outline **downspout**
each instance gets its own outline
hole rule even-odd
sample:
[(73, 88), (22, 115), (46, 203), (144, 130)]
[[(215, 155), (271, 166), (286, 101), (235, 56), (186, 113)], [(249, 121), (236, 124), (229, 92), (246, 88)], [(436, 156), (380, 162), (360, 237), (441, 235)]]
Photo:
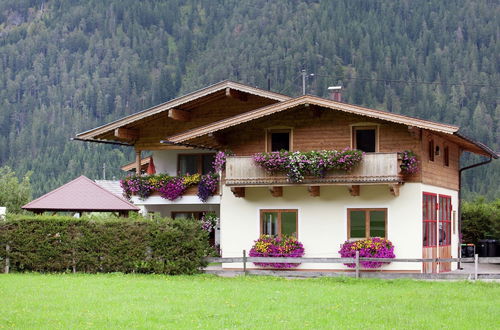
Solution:
[[(462, 181), (461, 176), (463, 171), (490, 163), (492, 160), (492, 155), (488, 160), (478, 163), (459, 169), (459, 181), (458, 202), (458, 230), (459, 234), (458, 255), (461, 257), (462, 232), (461, 230), (462, 226), (462, 219), (461, 214), (462, 216), (461, 207), (461, 189), (462, 189), (461, 185)], [(461, 268), (461, 264), (459, 261), (458, 263), (458, 269), (463, 269)]]

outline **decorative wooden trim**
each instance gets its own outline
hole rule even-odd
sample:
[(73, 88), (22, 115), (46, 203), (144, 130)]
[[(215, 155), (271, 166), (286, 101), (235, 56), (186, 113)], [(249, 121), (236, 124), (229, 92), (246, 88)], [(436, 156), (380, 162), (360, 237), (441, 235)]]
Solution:
[(245, 196), (245, 187), (230, 187), (231, 191), (235, 197), (240, 198), (244, 198)]
[(283, 187), (281, 186), (272, 186), (274, 187), (269, 187), (269, 190), (272, 196), (275, 197), (282, 197), (283, 195)]
[(308, 188), (307, 188), (310, 195), (310, 196), (315, 197), (319, 197), (320, 195), (320, 186), (308, 186)]
[(237, 99), (244, 102), (248, 101), (248, 96), (245, 94), (237, 90), (233, 89), (232, 90), (229, 86), (225, 89), (225, 93), (226, 97)]
[(390, 192), (393, 196), (397, 197), (399, 196), (399, 192), (400, 186), (399, 184), (390, 184), (389, 187)]
[(114, 131), (114, 135), (115, 137), (129, 141), (134, 141), (138, 139), (139, 135), (139, 130), (135, 129), (125, 128), (116, 128)]
[(349, 188), (348, 189), (351, 196), (359, 196), (360, 194), (360, 185), (351, 185), (347, 187)]
[(187, 111), (178, 109), (171, 109), (169, 110), (168, 111), (168, 117), (174, 120), (186, 122), (191, 120), (191, 113)]

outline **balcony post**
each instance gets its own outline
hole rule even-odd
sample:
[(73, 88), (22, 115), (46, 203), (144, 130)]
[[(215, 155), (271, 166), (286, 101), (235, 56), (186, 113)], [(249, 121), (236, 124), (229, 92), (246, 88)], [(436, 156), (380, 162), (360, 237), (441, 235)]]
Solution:
[(136, 156), (135, 161), (136, 175), (139, 176), (141, 175), (141, 151), (140, 149), (136, 149), (135, 152)]

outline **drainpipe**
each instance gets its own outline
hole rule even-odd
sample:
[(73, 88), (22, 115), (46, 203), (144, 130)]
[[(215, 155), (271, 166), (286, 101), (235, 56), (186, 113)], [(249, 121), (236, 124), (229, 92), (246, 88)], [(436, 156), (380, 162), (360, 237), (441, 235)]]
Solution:
[[(458, 254), (461, 258), (462, 231), (461, 230), (462, 219), (461, 214), (461, 185), (462, 181), (461, 176), (463, 171), (490, 163), (492, 160), (492, 155), (488, 160), (468, 166), (464, 167), (459, 170), (459, 181), (458, 202), (458, 225), (459, 239), (458, 250)], [(461, 268), (461, 264), (459, 261), (458, 265), (458, 269), (463, 269)]]

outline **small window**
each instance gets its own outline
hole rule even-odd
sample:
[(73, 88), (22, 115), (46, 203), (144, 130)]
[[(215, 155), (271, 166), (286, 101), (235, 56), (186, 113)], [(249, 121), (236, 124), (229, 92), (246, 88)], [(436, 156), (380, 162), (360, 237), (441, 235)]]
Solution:
[(434, 140), (429, 140), (428, 145), (428, 157), (429, 161), (434, 161)]
[(386, 238), (386, 231), (387, 209), (348, 209), (348, 239), (358, 239), (374, 237), (379, 237)]
[(377, 146), (376, 147), (377, 133), (377, 126), (371, 127), (353, 127), (353, 145), (355, 149), (361, 150), (365, 152), (376, 152)]
[(443, 156), (444, 162), (444, 166), (449, 166), (449, 147), (447, 146), (444, 147)]
[(287, 129), (282, 130), (268, 130), (268, 151), (279, 151), (283, 150), (290, 151), (291, 149), (291, 144), (290, 140), (291, 134), (291, 130)]
[(183, 175), (200, 173), (201, 174), (206, 174), (212, 171), (212, 164), (214, 160), (215, 154), (178, 154), (178, 175)]
[(297, 237), (297, 210), (261, 210), (261, 235), (269, 235), (281, 237), (284, 236), (292, 236)]

